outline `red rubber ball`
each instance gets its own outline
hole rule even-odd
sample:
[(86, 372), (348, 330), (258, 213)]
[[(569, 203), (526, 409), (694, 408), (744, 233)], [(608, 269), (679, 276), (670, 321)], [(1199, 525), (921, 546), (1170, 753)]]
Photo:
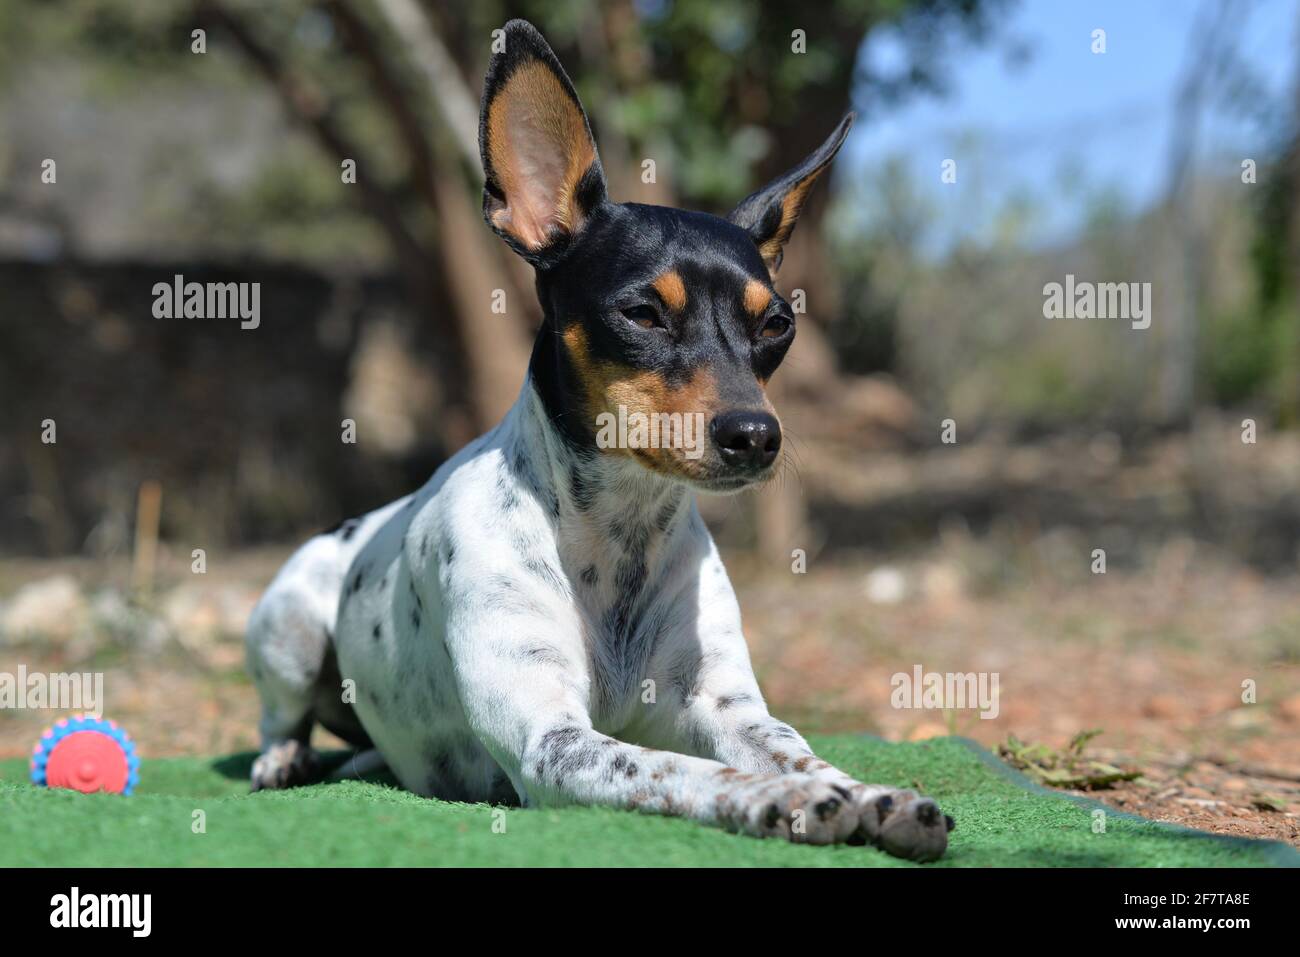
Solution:
[(46, 769), (47, 786), (68, 788), (87, 793), (102, 791), (121, 793), (125, 790), (129, 774), (127, 756), (113, 739), (97, 731), (79, 731), (70, 734), (60, 740), (50, 752)]

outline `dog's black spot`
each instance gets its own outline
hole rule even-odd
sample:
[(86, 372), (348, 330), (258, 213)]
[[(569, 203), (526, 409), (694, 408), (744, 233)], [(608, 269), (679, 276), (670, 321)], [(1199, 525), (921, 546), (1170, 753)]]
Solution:
[(515, 656), (520, 660), (529, 663), (541, 665), (564, 666), (568, 663), (567, 658), (557, 649), (552, 646), (540, 643), (527, 645), (519, 649)]
[(527, 459), (521, 443), (516, 443), (511, 449), (509, 461), (510, 470), (520, 486), (527, 489), (543, 506), (552, 517), (558, 516), (560, 508), (559, 498), (554, 489), (540, 481)]
[(798, 739), (799, 735), (790, 725), (783, 723), (776, 723), (770, 730), (770, 736), (780, 740)]
[(422, 619), (421, 612), (418, 606), (411, 609), (411, 622), (414, 630), (419, 631), (421, 627)]
[(548, 618), (551, 614), (550, 610), (530, 592), (521, 590), (518, 582), (506, 575), (492, 575), (483, 583), (483, 587), (477, 592), (477, 599), (485, 609), (510, 611), (525, 617)]
[(427, 558), (428, 550), (429, 543), (428, 536), (424, 536), (421, 540), (419, 554), (421, 558)]
[(670, 687), (675, 691), (683, 702), (689, 701), (698, 694), (699, 680), (698, 657), (691, 663), (683, 663), (675, 667), (669, 674), (668, 678)]
[(750, 724), (740, 729), (735, 733), (748, 745), (755, 750), (760, 751), (765, 750), (763, 746), (766, 739), (765, 726), (761, 724)]
[(449, 565), (454, 561), (456, 554), (456, 550), (454, 544), (449, 541), (444, 544), (442, 555), (442, 564), (445, 566)]
[(320, 533), (322, 535), (329, 535), (338, 533), (344, 542), (350, 541), (355, 534), (361, 523), (360, 519), (350, 518), (341, 521)]
[(567, 725), (554, 727), (543, 735), (537, 747), (538, 757), (535, 764), (536, 773), (539, 778), (549, 771), (551, 783), (557, 788), (561, 787), (566, 775), (589, 769), (600, 761), (599, 749), (586, 741), (586, 734), (581, 727)]
[(372, 636), (375, 641), (379, 641), (381, 638), (381, 624), (377, 622), (373, 625)]
[(639, 773), (639, 766), (625, 754), (620, 753), (616, 756), (611, 764), (611, 775), (620, 774), (629, 779), (636, 777)]
[(500, 507), (503, 512), (510, 512), (517, 508), (520, 503), (517, 491), (505, 474), (501, 473), (497, 477), (496, 485)]
[(623, 546), (627, 552), (643, 554), (648, 544), (650, 536), (650, 529), (644, 522), (632, 521), (620, 518), (610, 522), (608, 531), (611, 538)]
[(640, 603), (647, 574), (643, 541), (638, 541), (635, 535), (628, 540), (628, 550), (618, 564), (615, 573), (615, 601), (605, 614), (604, 623), (616, 645), (626, 652), (630, 633), (629, 626)]
[(580, 511), (586, 511), (590, 509), (599, 490), (597, 483), (587, 481), (582, 474), (584, 462), (580, 460), (571, 466), (568, 473), (570, 498), (575, 508)]
[(515, 476), (522, 481), (535, 480), (526, 458), (522, 443), (515, 442), (510, 451), (510, 467)]
[(768, 829), (773, 829), (781, 819), (781, 815), (779, 807), (775, 804), (770, 804), (765, 811), (764, 824)]
[(734, 706), (753, 703), (754, 699), (751, 695), (744, 693), (720, 696), (717, 700), (715, 706), (718, 711), (728, 710)]
[(530, 573), (539, 578), (553, 591), (561, 593), (565, 592), (565, 582), (548, 561), (537, 556), (530, 555), (524, 559), (523, 565)]
[(876, 805), (879, 823), (883, 824), (893, 807), (893, 798), (887, 794), (877, 800)]
[(667, 500), (658, 513), (655, 519), (655, 524), (660, 532), (666, 532), (676, 515), (681, 499), (675, 494), (670, 494)]
[(836, 798), (830, 798), (814, 805), (814, 811), (819, 821), (824, 821), (838, 810), (841, 802)]

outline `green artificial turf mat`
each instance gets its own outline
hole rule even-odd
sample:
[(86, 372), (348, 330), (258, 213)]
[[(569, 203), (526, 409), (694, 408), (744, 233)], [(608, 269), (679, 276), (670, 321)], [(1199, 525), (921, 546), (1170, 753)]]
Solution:
[[(29, 784), (25, 760), (0, 761), (0, 866), (385, 866), (434, 866), (914, 866), (867, 847), (818, 847), (752, 839), (685, 821), (596, 808), (545, 810), (504, 809), (423, 799), (382, 782), (341, 782), (279, 792), (247, 793), (251, 753), (219, 759), (175, 758), (143, 761), (140, 786), (132, 797), (51, 790)], [(811, 739), (819, 754), (863, 780), (919, 788), (936, 798), (958, 824), (946, 857), (935, 866), (1297, 866), (1300, 853), (1284, 844), (1215, 836), (1159, 824), (1107, 809), (1105, 833), (1093, 833), (1093, 811), (1102, 805), (1043, 791), (969, 741), (953, 738), (899, 745), (868, 737), (836, 736)], [(193, 833), (194, 811), (204, 812), (207, 833)]]

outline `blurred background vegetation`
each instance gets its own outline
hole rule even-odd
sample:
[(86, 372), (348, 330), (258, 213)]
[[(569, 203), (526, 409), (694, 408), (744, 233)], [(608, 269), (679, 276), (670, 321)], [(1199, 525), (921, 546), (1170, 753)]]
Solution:
[[(434, 3), (427, 0), (159, 0), (0, 0), (0, 296), (3, 324), (0, 549), (17, 554), (93, 554), (129, 548), (138, 485), (151, 478), (164, 485), (163, 536), (232, 544), (285, 540), (388, 499), (422, 480), (445, 454), (493, 423), (516, 396), (538, 314), (527, 269), (481, 226), (475, 131), (478, 94), (494, 28), (515, 15), (540, 23), (588, 105), (615, 198), (724, 211), (758, 184), (795, 163), (852, 107), (866, 132), (915, 100), (950, 96), (971, 51), (1001, 49), (1009, 61), (1031, 55), (1014, 29), (1014, 0), (838, 0), (825, 4), (748, 0), (541, 0)], [(1165, 181), (1156, 200), (1136, 208), (1077, 168), (1026, 171), (1025, 186), (1006, 195), (982, 188), (1000, 153), (977, 129), (962, 138), (960, 200), (936, 202), (937, 170), (900, 151), (863, 157), (847, 149), (830, 188), (816, 192), (781, 275), (782, 290), (805, 289), (809, 313), (776, 390), (793, 438), (787, 481), (743, 506), (716, 508), (738, 545), (786, 556), (795, 540), (836, 547), (925, 526), (948, 509), (979, 525), (996, 506), (979, 495), (888, 521), (912, 507), (863, 505), (870, 492), (836, 475), (843, 462), (862, 475), (878, 453), (910, 456), (905, 491), (925, 453), (938, 448), (941, 419), (958, 421), (960, 442), (1029, 443), (1075, 434), (1079, 450), (1115, 447), (1121, 464), (1159, 438), (1256, 417), (1269, 435), (1300, 420), (1299, 81), (1287, 102), (1263, 107), (1233, 24), (1254, 9), (1231, 0), (1203, 0), (1169, 44), (1186, 46), (1189, 67), (1166, 107), (1174, 122)], [(151, 320), (151, 283), (172, 276), (262, 281), (266, 319), (258, 332)], [(1041, 288), (1065, 276), (1154, 283), (1157, 317), (1152, 329), (1043, 320)], [(1247, 187), (1235, 165), (1198, 166), (1194, 138), (1200, 112), (1222, 106), (1257, 113), (1270, 148)], [(1192, 503), (1169, 519), (1183, 531), (1210, 534), (1223, 503), (1200, 477)], [(1066, 202), (1083, 209), (1077, 227), (1042, 242), (1034, 226)], [(44, 418), (59, 422), (60, 450), (37, 441)], [(340, 446), (337, 422), (357, 419), (359, 446)], [(1043, 519), (1075, 522), (1092, 509), (1076, 502)], [(864, 53), (874, 37), (889, 36), (887, 59)], [(57, 185), (40, 182), (44, 158), (57, 159)], [(1286, 542), (1272, 543), (1269, 561), (1296, 559)], [(507, 291), (507, 315), (490, 312), (494, 289)], [(356, 161), (357, 183), (340, 182), (343, 161)], [(655, 182), (642, 181), (643, 160), (655, 160)], [(194, 30), (204, 29), (205, 53), (194, 53)]]

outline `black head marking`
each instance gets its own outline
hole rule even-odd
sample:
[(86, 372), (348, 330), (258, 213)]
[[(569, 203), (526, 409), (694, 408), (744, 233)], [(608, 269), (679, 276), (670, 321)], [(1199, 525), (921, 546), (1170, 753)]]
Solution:
[[(485, 178), (483, 210), (488, 225), (535, 267), (543, 320), (530, 362), (530, 379), (568, 451), (576, 456), (616, 454), (630, 457), (643, 466), (715, 491), (730, 491), (772, 476), (780, 441), (780, 427), (763, 390), (794, 339), (794, 313), (771, 284), (785, 245), (812, 186), (842, 146), (852, 120), (846, 116), (828, 140), (795, 168), (741, 202), (729, 218), (671, 208), (611, 201), (589, 123), (569, 78), (538, 31), (522, 20), (505, 25), (505, 47), (491, 58), (481, 106), (479, 143)], [(596, 441), (597, 422), (627, 399), (639, 414), (706, 418), (695, 439), (703, 456), (684, 456), (676, 445), (611, 451)], [(534, 496), (550, 515), (559, 517), (562, 503), (555, 490), (532, 474), (523, 449), (506, 449), (506, 467), (516, 482), (499, 493), (501, 509), (512, 510), (519, 494)], [(580, 476), (591, 473), (578, 460), (565, 490), (576, 509), (587, 510), (594, 496)], [(668, 508), (654, 519), (666, 530), (675, 513)]]

